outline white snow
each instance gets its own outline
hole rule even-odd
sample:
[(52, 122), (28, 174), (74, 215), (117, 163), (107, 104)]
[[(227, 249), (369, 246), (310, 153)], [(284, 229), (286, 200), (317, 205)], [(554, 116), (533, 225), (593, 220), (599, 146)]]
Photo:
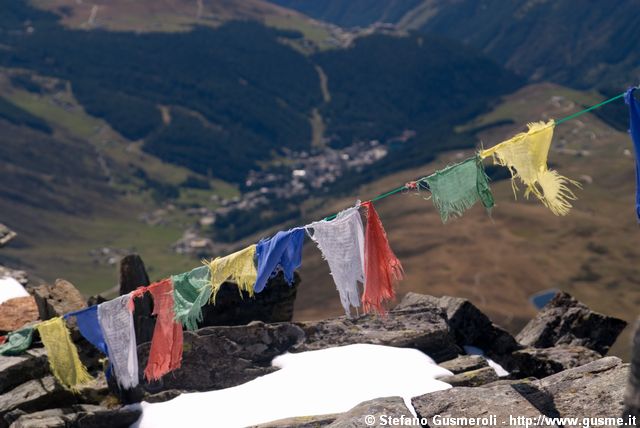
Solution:
[(11, 277), (4, 277), (0, 279), (0, 305), (8, 300), (18, 297), (22, 297), (29, 296), (29, 294), (19, 282), (15, 279)]
[(485, 356), (485, 354), (483, 350), (479, 348), (472, 346), (468, 345), (463, 347), (466, 353), (470, 355), (475, 355), (484, 356), (488, 363), (490, 367), (492, 367), (496, 373), (500, 377), (504, 377), (509, 375), (509, 372), (505, 370), (502, 366), (493, 360)]
[(271, 364), (280, 370), (235, 387), (215, 391), (183, 394), (169, 401), (160, 403), (141, 403), (143, 414), (133, 427), (139, 428), (212, 427), (244, 427), (290, 417), (328, 414), (345, 412), (361, 402), (380, 397), (402, 396), (413, 413), (410, 399), (415, 396), (450, 388), (450, 385), (435, 379), (452, 373), (440, 367), (430, 358), (418, 350), (363, 344), (345, 346), (293, 354), (288, 353), (275, 358)]

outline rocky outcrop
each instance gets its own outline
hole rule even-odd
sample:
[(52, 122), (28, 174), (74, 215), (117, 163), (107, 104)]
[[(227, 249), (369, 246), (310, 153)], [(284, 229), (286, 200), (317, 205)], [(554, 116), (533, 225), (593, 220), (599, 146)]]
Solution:
[(628, 382), (625, 395), (625, 417), (635, 417), (640, 423), (640, 318), (636, 323), (632, 343), (633, 344), (632, 349), (631, 364)]
[(477, 369), (471, 370), (459, 373), (452, 376), (446, 376), (440, 379), (440, 380), (453, 386), (468, 386), (475, 387), (491, 383), (496, 381), (499, 379), (495, 370), (489, 366)]
[(560, 292), (528, 323), (516, 337), (519, 343), (526, 347), (547, 348), (558, 345), (574, 345), (586, 347), (599, 353), (605, 355), (627, 324), (625, 321), (595, 312), (566, 293)]
[(0, 356), (0, 394), (8, 391), (15, 387), (31, 380), (40, 378), (49, 373), (49, 367), (46, 355), (43, 348), (38, 348), (27, 351), (24, 355), (18, 356)]
[(454, 359), (441, 363), (440, 366), (450, 371), (454, 374), (457, 374), (483, 368), (488, 367), (488, 362), (484, 357), (476, 355), (462, 355)]
[(34, 288), (33, 293), (40, 315), (40, 319), (45, 320), (71, 312), (87, 307), (84, 297), (82, 295), (73, 284), (63, 279), (57, 279), (53, 285), (47, 284), (43, 284)]
[(19, 297), (8, 300), (1, 304), (0, 305), (0, 335), (16, 330), (27, 324), (39, 319), (39, 311), (34, 296), (27, 296), (25, 297)]
[(551, 348), (527, 348), (514, 352), (509, 367), (515, 377), (525, 377), (530, 376), (541, 378), (572, 368), (580, 366), (602, 358), (602, 355), (595, 351), (581, 346), (563, 345), (559, 345)]
[(50, 409), (30, 414), (18, 411), (13, 413), (7, 418), (7, 422), (11, 422), (11, 428), (66, 428), (70, 427), (79, 428), (127, 428), (139, 418), (141, 411), (135, 407), (121, 408), (111, 409), (94, 405), (75, 405), (67, 408)]

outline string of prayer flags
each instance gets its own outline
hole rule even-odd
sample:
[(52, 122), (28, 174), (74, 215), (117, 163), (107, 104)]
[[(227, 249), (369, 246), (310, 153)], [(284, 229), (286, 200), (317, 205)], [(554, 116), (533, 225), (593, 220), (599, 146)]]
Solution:
[(295, 228), (287, 231), (281, 231), (269, 239), (264, 239), (259, 242), (256, 248), (257, 266), (257, 278), (255, 283), (254, 290), (257, 294), (264, 289), (268, 280), (281, 269), (283, 271), (285, 280), (290, 284), (293, 284), (295, 270), (301, 265), (302, 259), (302, 250), (305, 232), (303, 228)]
[(77, 326), (82, 336), (102, 353), (108, 356), (108, 348), (101, 328), (98, 319), (98, 306), (90, 306), (90, 307), (63, 315), (66, 320), (71, 317), (75, 317)]
[(180, 368), (182, 359), (183, 343), (183, 334), (182, 325), (174, 320), (174, 309), (173, 286), (170, 278), (164, 280), (146, 287), (153, 297), (154, 306), (153, 313), (156, 317), (156, 322), (151, 343), (147, 365), (144, 372), (146, 380), (158, 380), (163, 376), (171, 371)]
[(0, 355), (5, 356), (15, 356), (23, 353), (32, 345), (34, 327), (25, 327), (7, 334), (5, 342), (0, 347)]
[(71, 339), (69, 331), (61, 317), (55, 317), (37, 325), (38, 332), (46, 350), (51, 370), (56, 379), (65, 387), (72, 390), (77, 391), (80, 386), (93, 380), (93, 378), (88, 372), (86, 368), (80, 360), (77, 349)]
[(464, 212), (480, 200), (486, 209), (490, 210), (494, 205), (494, 200), (485, 171), (480, 158), (477, 156), (450, 166), (423, 179), (427, 183), (432, 194), (433, 203), (440, 213), (442, 222), (446, 223), (452, 217), (461, 217)]
[(255, 264), (256, 249), (256, 245), (252, 245), (244, 249), (224, 257), (218, 257), (209, 263), (212, 293), (212, 301), (215, 303), (216, 296), (222, 284), (228, 280), (234, 281), (237, 285), (242, 297), (242, 291), (247, 292), (251, 298), (254, 296), (254, 285), (257, 279), (257, 272)]
[(633, 143), (636, 160), (636, 216), (640, 222), (640, 140), (640, 103), (634, 98), (634, 91), (638, 88), (631, 88), (624, 94), (625, 103), (628, 105), (630, 117), (630, 127), (629, 131)]
[(198, 322), (202, 321), (203, 317), (202, 312), (202, 307), (207, 304), (211, 297), (212, 290), (211, 285), (210, 270), (206, 265), (178, 275), (172, 276), (175, 319), (188, 329), (192, 331), (198, 329)]
[(118, 383), (124, 389), (130, 389), (135, 387), (139, 383), (138, 372), (137, 346), (132, 312), (128, 308), (128, 304), (131, 296), (127, 294), (106, 302), (101, 303), (98, 307), (98, 320), (103, 333), (106, 345), (109, 352), (108, 356)]
[(328, 264), (335, 284), (339, 294), (341, 303), (347, 316), (351, 316), (350, 309), (351, 305), (356, 308), (360, 307), (360, 299), (358, 287), (358, 282), (364, 283), (364, 231), (358, 205), (340, 212), (335, 219), (329, 221), (325, 220), (315, 222), (306, 226), (307, 233), (317, 245)]
[(383, 303), (396, 297), (394, 287), (397, 282), (403, 279), (404, 273), (400, 262), (391, 249), (384, 228), (372, 202), (366, 202), (361, 205), (365, 208), (367, 219), (364, 248), (365, 256), (364, 260), (365, 276), (365, 285), (362, 300), (364, 310), (369, 313), (372, 309), (382, 315), (386, 314)]
[(512, 175), (512, 185), (515, 193), (516, 189), (515, 178), (519, 178), (526, 187), (525, 197), (532, 193), (537, 197), (556, 215), (567, 215), (572, 207), (570, 201), (577, 198), (569, 188), (568, 183), (580, 187), (579, 183), (562, 176), (556, 171), (548, 169), (547, 159), (555, 125), (555, 121), (551, 120), (546, 123), (542, 122), (530, 123), (528, 132), (518, 134), (510, 139), (479, 153), (482, 158), (492, 156), (496, 164), (508, 167)]

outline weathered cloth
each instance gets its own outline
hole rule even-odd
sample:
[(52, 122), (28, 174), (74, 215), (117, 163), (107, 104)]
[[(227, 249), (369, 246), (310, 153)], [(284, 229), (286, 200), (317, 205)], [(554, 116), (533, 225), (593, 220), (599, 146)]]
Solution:
[(80, 385), (90, 382), (94, 379), (88, 372), (86, 368), (80, 360), (77, 349), (71, 339), (69, 331), (66, 326), (64, 320), (60, 317), (55, 317), (37, 325), (38, 332), (46, 350), (51, 370), (56, 379), (65, 387), (72, 390), (77, 390)]
[(358, 205), (345, 210), (339, 213), (334, 220), (328, 221), (324, 220), (312, 223), (305, 227), (310, 237), (317, 245), (328, 264), (335, 284), (339, 294), (341, 303), (347, 316), (351, 316), (351, 307), (360, 308), (360, 300), (358, 282), (364, 283), (364, 231)]
[(242, 297), (242, 291), (246, 291), (252, 298), (254, 294), (254, 287), (257, 277), (257, 272), (255, 264), (256, 245), (252, 245), (244, 249), (224, 257), (218, 257), (209, 263), (212, 293), (212, 299), (214, 303), (217, 294), (221, 286), (225, 281), (230, 280), (236, 283)]
[(443, 223), (447, 222), (452, 217), (459, 217), (479, 200), (489, 211), (494, 205), (494, 199), (490, 189), (487, 176), (484, 171), (481, 159), (477, 156), (448, 167), (429, 176), (424, 179), (428, 185), (432, 194), (433, 203), (439, 212)]
[(628, 105), (630, 117), (630, 127), (629, 132), (632, 139), (636, 160), (636, 215), (638, 220), (640, 220), (640, 103), (635, 99), (634, 94), (635, 88), (630, 88), (625, 94), (624, 98), (627, 105)]
[(372, 202), (366, 202), (362, 204), (366, 211), (367, 221), (365, 232), (365, 284), (362, 299), (363, 307), (366, 312), (373, 310), (382, 315), (386, 314), (383, 302), (391, 300), (395, 297), (394, 287), (398, 281), (403, 279), (404, 275), (402, 265), (391, 249), (383, 226)]
[(481, 158), (492, 156), (495, 163), (509, 168), (512, 175), (512, 184), (515, 195), (516, 189), (515, 178), (519, 178), (526, 186), (525, 197), (532, 193), (537, 197), (556, 215), (567, 215), (572, 207), (570, 201), (576, 199), (574, 193), (569, 189), (568, 183), (580, 187), (579, 183), (562, 176), (553, 170), (548, 170), (547, 159), (554, 130), (555, 122), (551, 120), (546, 123), (542, 122), (530, 123), (528, 132), (518, 134), (512, 138), (480, 153)]
[(98, 306), (98, 320), (104, 336), (108, 351), (108, 356), (118, 383), (124, 389), (130, 389), (138, 385), (138, 369), (137, 346), (132, 312), (127, 308), (130, 297), (128, 294), (103, 303)]
[(207, 304), (210, 299), (212, 292), (210, 274), (210, 270), (208, 266), (201, 266), (190, 271), (177, 275), (171, 277), (173, 284), (174, 305), (175, 319), (189, 330), (196, 330), (198, 327), (197, 323), (203, 319), (202, 311), (202, 307)]
[(79, 330), (83, 337), (105, 355), (108, 355), (108, 350), (98, 319), (98, 306), (95, 305), (78, 311), (69, 313), (64, 315), (65, 320), (71, 317), (76, 317), (76, 323)]
[(271, 238), (262, 240), (258, 243), (256, 248), (257, 264), (257, 279), (253, 290), (257, 293), (262, 291), (270, 277), (274, 275), (282, 269), (285, 279), (289, 284), (293, 283), (295, 270), (301, 265), (302, 257), (302, 249), (305, 233), (303, 228), (296, 228), (286, 231), (281, 231)]
[(14, 356), (22, 354), (31, 346), (34, 328), (32, 327), (24, 327), (24, 328), (11, 332), (7, 335), (4, 343), (0, 347), (0, 355), (7, 356)]
[(146, 380), (158, 380), (167, 373), (176, 369), (180, 368), (181, 364), (183, 348), (183, 333), (182, 326), (179, 322), (175, 321), (174, 311), (173, 285), (170, 278), (153, 284), (147, 287), (153, 298), (154, 304), (153, 314), (157, 316), (153, 335), (147, 365), (144, 372)]

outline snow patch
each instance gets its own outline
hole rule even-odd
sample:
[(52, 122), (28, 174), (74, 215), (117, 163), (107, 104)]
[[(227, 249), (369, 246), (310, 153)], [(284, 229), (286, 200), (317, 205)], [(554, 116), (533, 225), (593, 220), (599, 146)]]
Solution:
[(11, 299), (19, 297), (25, 297), (30, 295), (19, 282), (15, 279), (11, 277), (4, 277), (0, 279), (0, 304), (1, 304)]
[(295, 354), (287, 353), (275, 358), (271, 364), (280, 370), (235, 387), (215, 391), (183, 394), (169, 401), (160, 403), (141, 403), (142, 415), (133, 427), (140, 428), (174, 428), (178, 426), (201, 427), (244, 427), (290, 417), (317, 415), (346, 412), (361, 402), (381, 397), (401, 396), (412, 411), (411, 398), (431, 392), (452, 387), (436, 378), (453, 374), (440, 367), (428, 356), (417, 350), (365, 344), (351, 345)]
[(476, 355), (483, 356), (487, 361), (490, 367), (492, 367), (496, 373), (500, 377), (504, 377), (509, 375), (509, 372), (504, 369), (501, 365), (489, 358), (485, 356), (485, 354), (483, 350), (479, 348), (472, 346), (467, 345), (463, 347), (466, 353), (470, 355)]

